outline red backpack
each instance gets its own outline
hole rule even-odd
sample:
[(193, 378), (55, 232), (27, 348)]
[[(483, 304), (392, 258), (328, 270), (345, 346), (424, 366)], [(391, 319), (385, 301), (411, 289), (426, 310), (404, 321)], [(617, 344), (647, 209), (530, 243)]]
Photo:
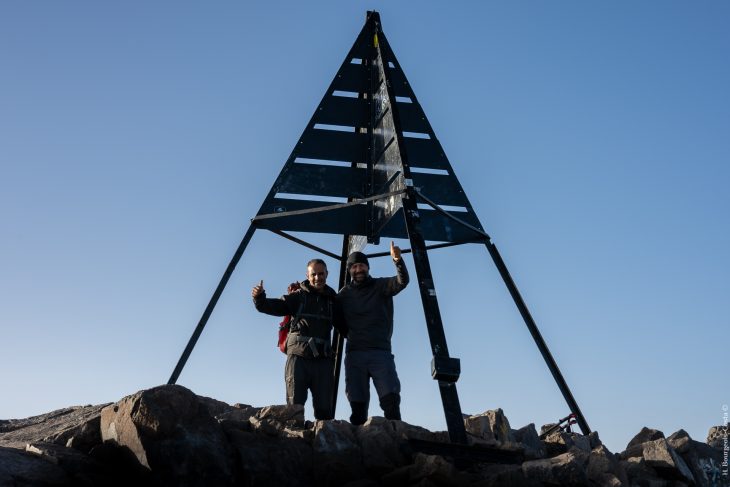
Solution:
[[(278, 334), (278, 347), (282, 353), (286, 353), (287, 340), (290, 329), (289, 325), (290, 325), (292, 318), (291, 314), (283, 317), (283, 319), (279, 325)], [(287, 293), (290, 294), (297, 290), (301, 287), (298, 282), (294, 282), (288, 286)]]

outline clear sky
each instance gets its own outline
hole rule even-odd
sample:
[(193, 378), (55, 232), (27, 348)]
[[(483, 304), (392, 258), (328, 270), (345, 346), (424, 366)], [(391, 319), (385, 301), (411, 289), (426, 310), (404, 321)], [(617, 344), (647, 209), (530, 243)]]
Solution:
[[(730, 403), (728, 343), (730, 251), (730, 3), (724, 1), (342, 2), (5, 2), (0, 3), (0, 419), (20, 418), (72, 405), (106, 402), (166, 382), (239, 241), (360, 30), (368, 8), (381, 12), (384, 30), (485, 229), (495, 241), (588, 422), (615, 452), (645, 425), (671, 433), (681, 427), (703, 442), (710, 426), (722, 423), (722, 405)], [(450, 351), (463, 362), (458, 388), (464, 412), (473, 414), (501, 406), (514, 428), (554, 421), (569, 411), (483, 246), (463, 246), (430, 253)], [(262, 230), (253, 239), (178, 382), (201, 395), (260, 406), (284, 402), (283, 355), (276, 349), (276, 318), (254, 312), (250, 288), (262, 278), (271, 296), (284, 292), (289, 281), (304, 278), (305, 262), (317, 254)], [(394, 351), (403, 389), (403, 420), (435, 430), (446, 429), (437, 385), (430, 377), (430, 352), (417, 286), (412, 285), (395, 299)], [(382, 258), (371, 263), (373, 276), (392, 275), (392, 264)], [(312, 242), (339, 251), (339, 237), (309, 235)], [(341, 394), (336, 417), (347, 418), (350, 409)], [(337, 262), (327, 259), (335, 287)], [(370, 414), (381, 413), (373, 400)]]

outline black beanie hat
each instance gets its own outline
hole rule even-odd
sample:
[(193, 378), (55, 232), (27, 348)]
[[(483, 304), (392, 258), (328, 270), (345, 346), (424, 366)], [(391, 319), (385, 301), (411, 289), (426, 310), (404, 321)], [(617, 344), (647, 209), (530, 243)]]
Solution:
[(364, 253), (355, 251), (348, 256), (347, 262), (347, 266), (348, 272), (352, 265), (356, 263), (360, 263), (364, 264), (369, 267), (369, 263), (367, 257)]

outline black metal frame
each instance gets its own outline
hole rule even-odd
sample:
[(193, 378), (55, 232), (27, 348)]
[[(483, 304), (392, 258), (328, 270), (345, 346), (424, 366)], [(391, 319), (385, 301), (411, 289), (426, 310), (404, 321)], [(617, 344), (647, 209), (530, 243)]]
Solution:
[[(368, 103), (368, 123), (354, 124), (354, 140), (365, 134), (369, 143), (356, 151), (349, 170), (354, 174), (359, 170), (358, 160), (365, 163), (363, 194), (352, 193), (344, 203), (289, 210), (274, 206), (279, 189), (293, 182), (290, 173), (298, 153), (296, 147), (241, 241), (195, 329), (168, 382), (175, 384), (235, 268), (257, 228), (265, 228), (287, 239), (340, 261), (339, 286), (344, 286), (348, 280), (346, 258), (352, 250), (360, 250), (353, 244), (355, 235), (343, 230), (343, 243), (340, 255), (321, 248), (269, 225), (277, 218), (306, 217), (314, 213), (325, 213), (337, 221), (345, 210), (367, 207), (363, 235), (371, 242), (377, 242), (382, 234), (403, 239), (402, 231), (386, 219), (399, 219), (404, 226), (411, 246), (401, 253), (412, 253), (432, 352), (432, 376), (438, 383), (450, 438), (453, 443), (466, 444), (467, 439), (456, 387), (460, 372), (460, 361), (449, 354), (427, 251), (468, 243), (481, 243), (485, 245), (563, 396), (583, 433), (589, 435), (590, 429), (496, 247), (483, 229), (442, 151), (433, 131), (425, 116), (413, 117), (421, 109), (403, 73), (399, 71), (400, 81), (399, 89), (407, 91), (414, 107), (403, 107), (405, 117), (412, 125), (415, 119), (429, 136), (431, 146), (416, 145), (404, 139), (400, 109), (396, 99), (395, 81), (390, 79), (389, 66), (399, 67), (382, 30), (378, 12), (368, 12), (366, 23), (322, 101), (319, 111), (342, 81), (343, 73), (351, 72), (350, 59), (359, 56), (362, 60), (361, 75), (368, 78), (359, 95), (357, 103)], [(434, 160), (447, 169), (449, 182), (459, 195), (458, 201), (467, 209), (466, 216), (472, 223), (445, 210), (415, 185), (409, 162), (409, 144), (418, 157), (424, 158), (424, 147), (433, 147), (441, 152)], [(454, 225), (454, 232), (460, 236), (443, 243), (425, 245), (431, 230), (424, 230), (425, 215), (418, 208), (418, 201), (422, 201), (442, 217), (443, 224)], [(335, 331), (332, 342), (336, 355), (334, 371), (335, 388), (332, 400), (334, 413), (343, 351), (344, 338)], [(400, 169), (377, 182), (375, 167), (387, 151), (400, 165)], [(376, 205), (381, 204), (385, 199), (403, 206), (400, 210), (383, 218)], [(386, 121), (396, 134), (386, 142), (376, 140), (375, 126), (385, 127)], [(378, 97), (386, 107), (377, 115), (373, 100)], [(316, 111), (304, 133), (313, 130), (317, 117)], [(330, 221), (325, 233), (331, 233), (338, 226)], [(389, 252), (369, 254), (369, 258), (387, 256)], [(318, 232), (317, 227), (307, 231)]]

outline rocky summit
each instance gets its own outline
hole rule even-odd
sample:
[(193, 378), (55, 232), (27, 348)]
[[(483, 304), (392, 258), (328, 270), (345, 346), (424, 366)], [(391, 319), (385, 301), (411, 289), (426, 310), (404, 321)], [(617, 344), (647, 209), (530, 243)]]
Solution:
[(556, 430), (541, 439), (533, 423), (514, 430), (501, 409), (464, 417), (470, 445), (450, 445), (446, 432), (432, 432), (409, 423), (373, 417), (360, 427), (341, 420), (305, 422), (302, 406), (253, 407), (241, 404), (232, 405), (197, 395), (182, 386), (166, 385), (134, 393), (113, 404), (72, 407), (21, 420), (0, 420), (0, 486), (350, 486), (580, 486), (729, 486), (727, 462), (727, 426), (712, 427), (707, 443), (695, 441), (682, 429), (667, 437), (662, 432), (644, 427), (628, 444), (625, 451), (613, 454), (603, 445), (596, 431), (588, 436)]

